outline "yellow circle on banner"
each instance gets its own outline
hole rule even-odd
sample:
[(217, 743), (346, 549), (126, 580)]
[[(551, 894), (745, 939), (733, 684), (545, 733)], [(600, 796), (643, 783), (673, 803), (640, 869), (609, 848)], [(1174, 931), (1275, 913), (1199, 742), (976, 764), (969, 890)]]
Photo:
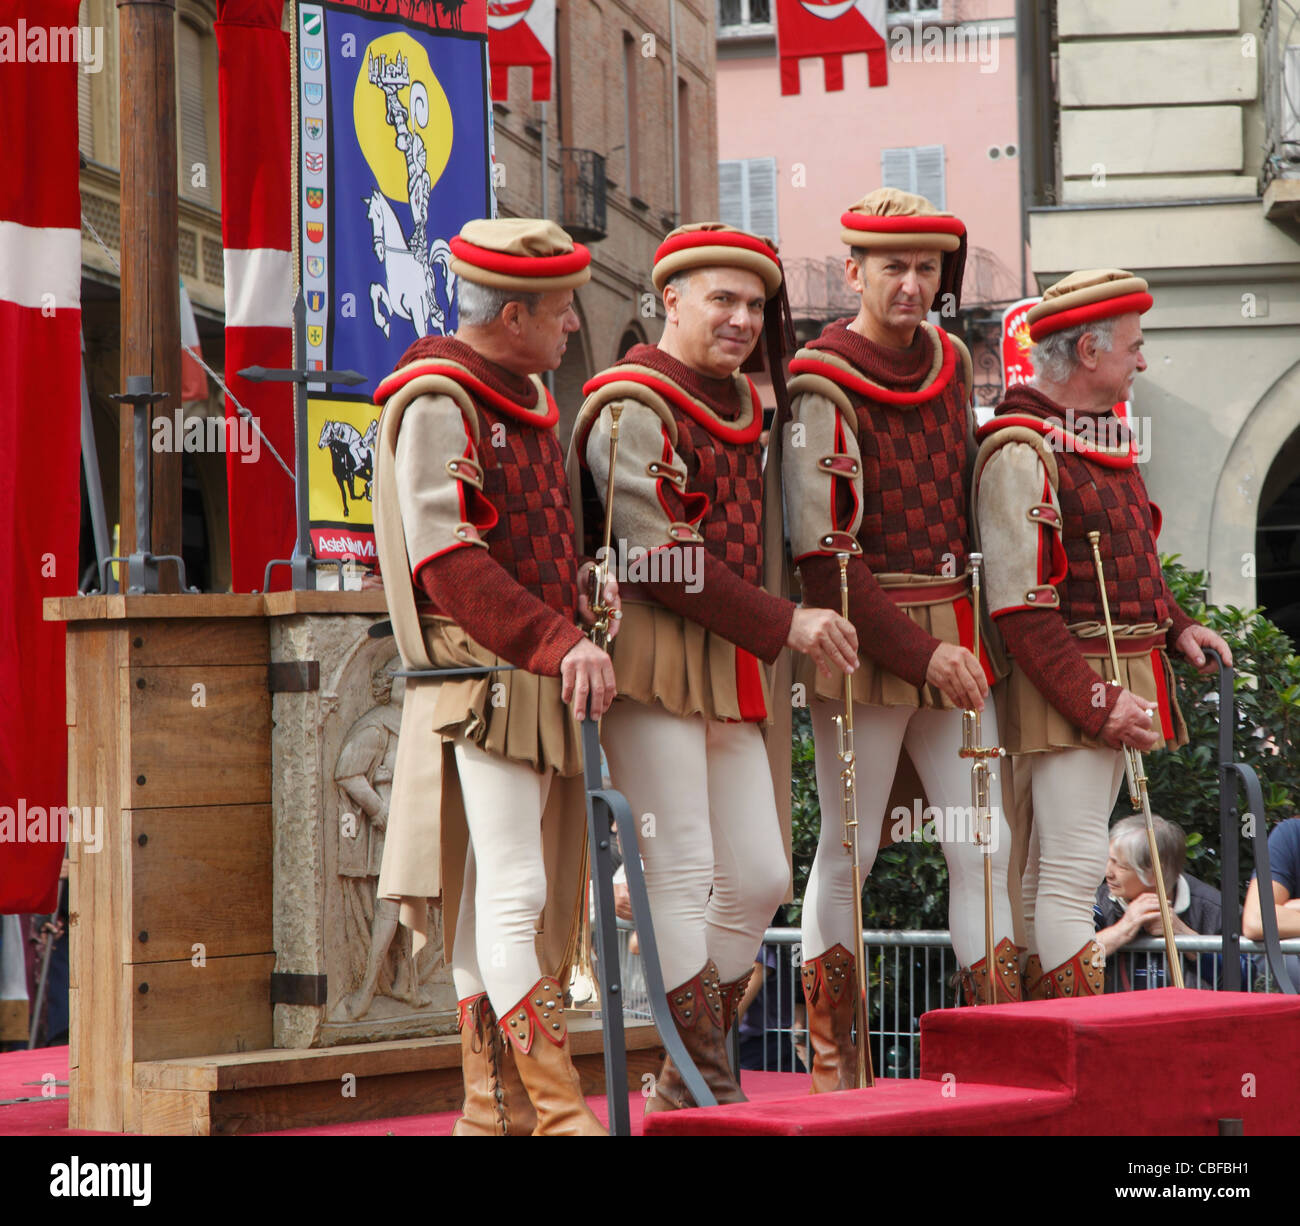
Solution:
[(408, 169), (405, 153), (397, 147), (398, 131), (388, 120), (388, 99), (385, 90), (372, 79), (372, 74), (397, 73), (399, 56), (408, 82), (397, 89), (396, 96), (406, 112), (406, 125), (413, 136), (424, 142), (430, 186), (436, 185), (449, 160), (453, 138), (452, 112), (447, 97), (431, 67), (426, 50), (407, 33), (395, 32), (376, 39), (369, 44), (355, 83), (353, 105), (354, 125), (358, 143), (382, 193), (392, 201), (409, 202)]

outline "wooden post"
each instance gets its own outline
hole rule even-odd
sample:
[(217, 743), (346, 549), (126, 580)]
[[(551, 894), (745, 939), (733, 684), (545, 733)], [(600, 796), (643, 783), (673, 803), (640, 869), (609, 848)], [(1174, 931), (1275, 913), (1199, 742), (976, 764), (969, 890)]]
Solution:
[[(175, 0), (117, 0), (120, 36), (121, 288), (121, 372), (123, 388), (129, 374), (152, 374), (154, 389), (169, 395), (154, 407), (153, 416), (170, 416), (180, 404), (180, 345), (177, 176), (177, 109), (174, 47)], [(168, 452), (151, 452), (152, 472), (151, 551), (156, 554), (181, 554), (181, 489), (182, 455), (177, 438)], [(131, 414), (123, 412), (120, 422), (120, 555), (128, 555), (138, 547), (133, 499), (135, 484)], [(175, 567), (161, 566), (161, 591), (178, 591)]]

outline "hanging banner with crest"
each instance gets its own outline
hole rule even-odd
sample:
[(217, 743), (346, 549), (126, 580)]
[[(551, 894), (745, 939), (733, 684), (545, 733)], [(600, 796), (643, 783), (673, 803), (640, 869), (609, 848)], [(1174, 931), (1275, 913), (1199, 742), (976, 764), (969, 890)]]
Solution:
[(346, 390), (309, 385), (308, 415), (311, 536), (316, 557), (375, 562), (371, 492), (378, 410), (370, 396), (412, 342), (423, 336), (449, 334), (456, 328), (455, 291), (448, 242), (468, 220), (493, 215), (487, 0), (396, 0), (397, 13), (387, 12), (393, 0), (336, 0), (327, 4), (297, 0), (293, 7), (298, 147), (297, 260), (307, 312), (307, 370), (359, 370), (367, 382)]

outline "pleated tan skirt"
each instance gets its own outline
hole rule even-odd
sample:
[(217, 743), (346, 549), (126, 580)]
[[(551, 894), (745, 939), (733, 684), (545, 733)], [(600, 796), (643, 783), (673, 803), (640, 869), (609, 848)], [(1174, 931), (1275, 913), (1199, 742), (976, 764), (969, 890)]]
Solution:
[[(695, 622), (657, 604), (624, 601), (621, 627), (610, 647), (619, 699), (659, 705), (671, 714), (681, 717), (699, 715), (708, 720), (770, 722), (772, 705), (766, 669), (749, 654)], [(755, 720), (755, 703), (760, 696), (766, 719)]]

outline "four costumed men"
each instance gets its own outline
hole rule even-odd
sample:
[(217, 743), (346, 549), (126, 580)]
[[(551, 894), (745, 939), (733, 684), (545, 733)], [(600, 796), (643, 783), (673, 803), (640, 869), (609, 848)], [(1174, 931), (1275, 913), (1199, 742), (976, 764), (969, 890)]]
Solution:
[[(670, 1010), (683, 1042), (719, 1103), (744, 1101), (724, 1047), (769, 920), (789, 888), (789, 864), (762, 730), (788, 700), (765, 671), (788, 646), (799, 653), (796, 675), (811, 703), (823, 821), (803, 912), (803, 968), (817, 1092), (854, 1086), (854, 881), (844, 847), (835, 723), (849, 675), (858, 752), (856, 813), (869, 869), (901, 756), (909, 757), (931, 806), (969, 812), (972, 768), (963, 757), (962, 711), (982, 711), (984, 740), (1021, 756), (1005, 788), (1033, 811), (1020, 924), (1001, 772), (993, 772), (982, 847), (971, 824), (940, 830), (949, 870), (951, 934), (968, 1002), (1019, 1000), (1024, 996), (1099, 991), (1104, 956), (1092, 938), (1092, 900), (1107, 859), (1107, 820), (1124, 768), (1119, 746), (1179, 745), (1184, 735), (1166, 649), (1207, 667), (1200, 647), (1228, 648), (1179, 609), (1164, 583), (1154, 543), (1160, 520), (1138, 476), (1132, 439), (1112, 413), (1142, 365), (1140, 315), (1152, 302), (1141, 279), (1115, 270), (1074, 274), (1051, 288), (1030, 315), (1037, 383), (1013, 390), (975, 441), (969, 354), (926, 313), (954, 314), (960, 299), (966, 227), (919, 196), (881, 188), (841, 215), (847, 280), (861, 301), (857, 316), (833, 323), (791, 361), (789, 421), (779, 412), (765, 479), (762, 403), (745, 366), (762, 337), (780, 406), (783, 270), (770, 241), (718, 223), (679, 226), (658, 247), (651, 276), (667, 318), (657, 345), (638, 345), (587, 384), (564, 463), (556, 407), (537, 375), (559, 366), (590, 256), (553, 223), (519, 219), (470, 222), (451, 243), (460, 310), (457, 334), (418, 340), (375, 396), (383, 403), (375, 474), (376, 541), (403, 669), (466, 671), (408, 679), (379, 891), (422, 942), (429, 898), (441, 897), (446, 946), (459, 1001), (465, 1099), (458, 1135), (600, 1135), (568, 1055), (563, 996), (585, 901), (585, 814), (577, 717), (598, 716), (611, 780), (633, 809)], [(593, 618), (586, 575), (609, 504), (616, 561), (634, 551), (645, 564), (602, 593), (615, 618), (608, 655), (583, 636)], [(1122, 662), (1118, 684), (1108, 684), (1089, 531), (1096, 531)], [(979, 650), (968, 562), (983, 550), (989, 611), (1000, 634)], [(692, 1104), (670, 1060), (647, 1098), (648, 1112)], [(798, 606), (782, 591), (782, 509), (804, 597)]]

